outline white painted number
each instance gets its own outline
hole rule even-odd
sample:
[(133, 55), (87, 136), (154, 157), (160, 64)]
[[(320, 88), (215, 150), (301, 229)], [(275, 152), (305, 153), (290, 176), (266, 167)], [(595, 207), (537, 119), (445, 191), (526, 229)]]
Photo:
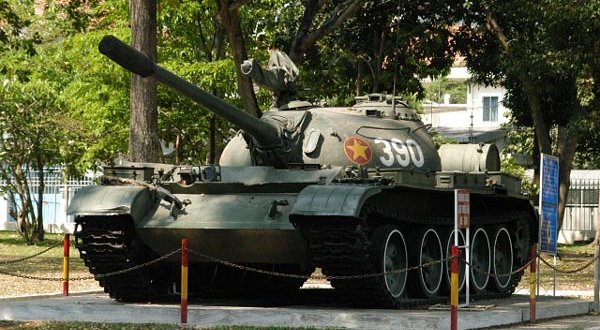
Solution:
[(402, 167), (408, 167), (412, 161), (415, 167), (422, 167), (424, 164), (424, 158), (422, 150), (419, 144), (415, 140), (409, 139), (405, 142), (395, 138), (390, 141), (382, 139), (375, 139), (374, 143), (383, 145), (382, 152), (383, 150), (384, 155), (380, 157), (380, 160), (383, 165), (389, 167), (393, 166), (397, 162)]

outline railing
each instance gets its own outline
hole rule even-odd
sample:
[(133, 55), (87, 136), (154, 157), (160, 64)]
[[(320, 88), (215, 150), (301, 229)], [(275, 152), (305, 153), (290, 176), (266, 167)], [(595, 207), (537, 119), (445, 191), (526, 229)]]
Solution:
[(595, 179), (572, 179), (566, 206), (563, 224), (559, 238), (565, 239), (565, 243), (570, 243), (573, 241), (584, 241), (593, 239), (596, 229), (596, 223), (598, 215), (598, 205), (600, 186), (600, 178)]
[[(62, 232), (61, 227), (67, 226), (74, 221), (66, 216), (66, 210), (74, 193), (83, 187), (93, 184), (93, 178), (89, 176), (78, 178), (67, 178), (66, 181), (60, 168), (51, 168), (44, 171), (44, 184), (42, 213), (46, 230), (49, 232)], [(7, 210), (0, 215), (0, 228), (8, 228), (16, 221), (9, 214), (8, 210), (17, 208), (19, 204), (19, 197), (16, 195), (14, 200), (10, 200), (10, 196), (6, 196), (6, 199), (0, 197), (0, 208), (2, 211)], [(29, 172), (28, 181), (32, 198), (37, 199), (38, 193), (40, 188), (40, 184), (37, 171)], [(0, 182), (0, 184), (5, 184), (5, 182)]]

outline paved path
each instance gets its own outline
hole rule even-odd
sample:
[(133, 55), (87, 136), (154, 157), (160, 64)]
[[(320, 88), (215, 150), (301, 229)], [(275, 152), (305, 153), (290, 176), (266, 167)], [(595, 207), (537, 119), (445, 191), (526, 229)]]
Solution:
[[(342, 327), (354, 329), (450, 329), (450, 312), (446, 310), (387, 310), (342, 308), (325, 304), (321, 306), (280, 304), (280, 306), (222, 306), (200, 302), (192, 305), (189, 310), (188, 324), (205, 326), (220, 325), (224, 326), (239, 325), (301, 327)], [(17, 321), (36, 320), (144, 323), (163, 323), (178, 324), (180, 319), (180, 310), (177, 304), (122, 304), (111, 299), (105, 294), (96, 293), (66, 297), (44, 297), (0, 299), (0, 319)], [(493, 308), (476, 311), (459, 311), (459, 329), (482, 328), (520, 323), (529, 320), (528, 296), (515, 295), (511, 298), (494, 301), (482, 301), (471, 304)], [(591, 304), (590, 300), (559, 297), (540, 297), (537, 307), (538, 320), (571, 315), (585, 314), (589, 312)]]

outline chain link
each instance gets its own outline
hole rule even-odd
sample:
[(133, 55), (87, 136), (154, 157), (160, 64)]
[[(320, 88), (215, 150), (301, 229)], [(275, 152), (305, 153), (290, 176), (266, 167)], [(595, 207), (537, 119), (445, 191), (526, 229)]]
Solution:
[[(181, 252), (181, 247), (167, 254), (155, 259), (142, 264), (140, 264), (130, 268), (109, 273), (95, 275), (95, 279), (100, 279), (110, 277), (127, 273), (146, 267), (156, 264), (170, 258), (170, 257)], [(91, 277), (94, 278), (94, 276)]]
[[(68, 278), (68, 281), (76, 281), (98, 279), (106, 278), (114, 276), (120, 275), (144, 268), (163, 261), (181, 252), (181, 249), (177, 249), (165, 255), (142, 264), (137, 265), (133, 267), (108, 273), (80, 277)], [(26, 275), (17, 273), (13, 273), (7, 272), (0, 270), (0, 274), (15, 277), (33, 280), (46, 281), (65, 281), (65, 279), (61, 277), (45, 277)]]
[(4, 261), (0, 261), (0, 266), (3, 265), (15, 264), (21, 262), (37, 257), (63, 244), (64, 240), (43, 250), (39, 252), (29, 256), (17, 259)]
[(188, 251), (211, 261), (242, 270), (252, 272), (280, 277), (300, 279), (310, 279), (308, 278), (319, 280), (352, 280), (377, 277), (391, 274), (402, 273), (422, 268), (426, 268), (448, 260), (451, 258), (446, 258), (425, 263), (420, 265), (407, 268), (381, 272), (377, 273), (362, 274), (356, 275), (332, 276), (323, 275), (315, 276), (308, 275), (290, 274), (264, 270), (238, 264), (204, 254), (189, 248)]
[(570, 270), (563, 270), (556, 267), (550, 264), (549, 262), (542, 258), (541, 254), (538, 253), (537, 255), (540, 260), (547, 266), (551, 268), (553, 270), (557, 272), (567, 274), (571, 274), (576, 273), (585, 269), (592, 265), (600, 256), (596, 256), (588, 262), (582, 266), (578, 268)]
[(0, 270), (0, 274), (8, 276), (26, 279), (42, 281), (63, 281), (63, 279), (61, 278), (55, 278), (45, 277), (26, 275), (17, 273), (13, 273), (7, 272)]
[(495, 278), (501, 277), (510, 276), (514, 275), (524, 270), (530, 265), (532, 261), (528, 260), (525, 264), (518, 268), (508, 273), (501, 273), (499, 274), (495, 273), (491, 273), (483, 270), (478, 267), (473, 265), (466, 261), (464, 257), (461, 256), (460, 258), (462, 262), (463, 262), (471, 268), (476, 272)]

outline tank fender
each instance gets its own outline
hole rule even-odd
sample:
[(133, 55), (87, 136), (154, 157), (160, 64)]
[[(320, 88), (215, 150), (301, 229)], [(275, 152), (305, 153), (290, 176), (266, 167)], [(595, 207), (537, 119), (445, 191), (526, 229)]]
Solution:
[(381, 192), (383, 187), (379, 186), (355, 185), (343, 185), (312, 185), (303, 189), (298, 196), (289, 217), (293, 222), (296, 217), (309, 216), (329, 216), (352, 217), (358, 217), (365, 201), (369, 198)]
[(70, 203), (67, 212), (68, 215), (81, 216), (95, 216), (102, 215), (106, 216), (125, 215), (131, 215), (135, 222), (142, 220), (152, 207), (158, 200), (156, 193), (151, 191), (147, 187), (133, 186), (86, 186), (77, 192)]

